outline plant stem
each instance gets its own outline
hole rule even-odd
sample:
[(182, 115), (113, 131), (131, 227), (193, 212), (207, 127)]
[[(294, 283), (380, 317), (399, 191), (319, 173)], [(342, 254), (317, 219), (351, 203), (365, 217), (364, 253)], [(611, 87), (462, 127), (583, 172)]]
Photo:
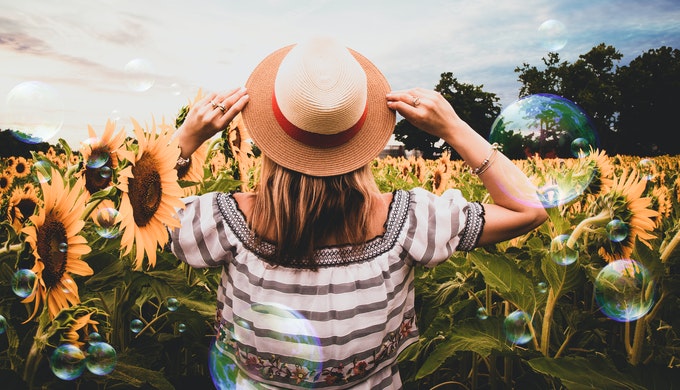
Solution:
[(556, 301), (554, 291), (552, 287), (548, 289), (548, 293), (541, 331), (541, 335), (540, 350), (545, 357), (549, 357), (550, 334), (551, 326), (552, 319)]
[(646, 330), (648, 322), (655, 317), (660, 309), (662, 303), (668, 295), (664, 292), (652, 310), (642, 317), (637, 320), (636, 326), (633, 338), (633, 343), (629, 353), (629, 363), (634, 366), (638, 365), (641, 360), (643, 342), (646, 334)]
[(577, 240), (586, 230), (590, 229), (594, 226), (601, 226), (607, 224), (611, 219), (611, 212), (608, 210), (602, 210), (599, 214), (585, 219), (581, 221), (573, 231), (570, 236), (566, 243), (566, 246), (573, 249)]
[(665, 247), (660, 256), (660, 259), (662, 263), (666, 261), (670, 255), (674, 250), (680, 241), (680, 229), (674, 236), (666, 247)]

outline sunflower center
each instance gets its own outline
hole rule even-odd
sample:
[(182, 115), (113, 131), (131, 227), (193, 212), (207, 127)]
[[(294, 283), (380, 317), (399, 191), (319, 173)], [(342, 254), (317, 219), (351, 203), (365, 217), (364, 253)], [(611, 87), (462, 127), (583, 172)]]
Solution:
[(36, 204), (33, 200), (29, 199), (21, 199), (15, 207), (19, 212), (20, 215), (17, 215), (22, 222), (33, 214), (35, 210)]
[(133, 217), (136, 225), (141, 227), (146, 226), (153, 217), (161, 204), (162, 196), (161, 176), (156, 169), (155, 161), (151, 158), (143, 157), (135, 165), (132, 169), (133, 177), (129, 181), (128, 187), (130, 200), (133, 210)]
[(9, 187), (10, 183), (8, 178), (4, 176), (0, 176), (0, 189), (5, 189)]
[(85, 172), (85, 186), (89, 193), (93, 194), (108, 187), (112, 180), (112, 160), (108, 154), (104, 151), (95, 150), (92, 154), (102, 155), (106, 155), (108, 160), (102, 165), (98, 165), (91, 167), (86, 165)]
[(44, 266), (43, 275), (42, 275), (46, 288), (50, 288), (56, 286), (61, 279), (66, 269), (67, 257), (67, 241), (66, 230), (63, 224), (51, 215), (47, 215), (44, 225), (37, 231), (37, 251)]

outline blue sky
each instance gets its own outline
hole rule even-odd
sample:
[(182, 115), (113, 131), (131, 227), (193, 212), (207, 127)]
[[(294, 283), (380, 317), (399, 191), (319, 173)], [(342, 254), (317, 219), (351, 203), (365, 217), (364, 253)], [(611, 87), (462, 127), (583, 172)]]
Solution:
[[(205, 91), (220, 91), (243, 85), (253, 67), (271, 51), (314, 35), (331, 35), (368, 57), (383, 71), (394, 90), (417, 86), (433, 88), (443, 72), (451, 72), (459, 81), (483, 86), (483, 90), (497, 94), (503, 107), (515, 101), (520, 86), (514, 68), (526, 63), (540, 67), (548, 51), (539, 26), (549, 20), (557, 20), (564, 25), (564, 46), (558, 49), (561, 59), (572, 62), (601, 42), (613, 46), (624, 55), (621, 66), (650, 49), (666, 46), (680, 49), (680, 0), (482, 0), (478, 1), (446, 0), (403, 1), (399, 0), (251, 0), (247, 1), (207, 0), (183, 1), (129, 0), (0, 0), (0, 128), (5, 129), (18, 120), (12, 109), (19, 105), (33, 116), (45, 115), (44, 121), (59, 131), (49, 141), (65, 138), (73, 148), (86, 139), (89, 124), (100, 134), (109, 118), (131, 131), (130, 116), (142, 123), (165, 120), (172, 123), (180, 107), (193, 98), (200, 87)], [(38, 82), (53, 94), (17, 94), (29, 82)], [(141, 68), (129, 68), (135, 64), (147, 65)]]

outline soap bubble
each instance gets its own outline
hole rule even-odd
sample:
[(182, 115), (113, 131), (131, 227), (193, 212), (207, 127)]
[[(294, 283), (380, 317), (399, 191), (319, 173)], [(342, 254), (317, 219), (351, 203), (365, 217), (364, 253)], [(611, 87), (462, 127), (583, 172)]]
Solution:
[(99, 342), (104, 341), (103, 337), (97, 332), (91, 332), (88, 336), (88, 341), (91, 343)]
[(641, 159), (638, 163), (638, 168), (640, 172), (640, 177), (648, 181), (654, 179), (656, 172), (656, 165), (653, 159)]
[(488, 313), (485, 307), (479, 307), (477, 310), (477, 318), (481, 319), (479, 320), (484, 320), (488, 318)]
[(546, 283), (541, 281), (542, 282), (537, 283), (537, 291), (542, 294), (544, 294), (548, 291), (548, 287)]
[(0, 334), (3, 334), (7, 331), (8, 325), (6, 318), (4, 316), (0, 315)]
[(29, 81), (18, 84), (10, 91), (6, 98), (6, 118), (8, 122), (4, 125), (13, 131), (13, 135), (22, 142), (33, 144), (41, 142), (46, 142), (53, 138), (62, 128), (64, 120), (64, 111), (63, 100), (56, 88), (48, 84), (38, 81)]
[(155, 84), (155, 71), (153, 66), (150, 61), (141, 58), (137, 58), (128, 62), (125, 66), (125, 70), (128, 88), (136, 92), (144, 92), (150, 89)]
[(490, 142), (497, 142), (502, 145), (504, 154), (512, 158), (522, 158), (531, 157), (537, 154), (543, 158), (570, 158), (579, 156), (571, 151), (573, 144), (576, 140), (577, 150), (588, 151), (591, 147), (595, 149), (599, 147), (599, 140), (593, 124), (590, 119), (581, 108), (569, 100), (553, 94), (534, 94), (522, 98), (507, 106), (495, 120), (492, 126), (489, 138)]
[[(524, 159), (537, 156), (544, 159), (554, 158), (577, 159), (573, 161), (565, 162), (564, 169), (552, 173), (546, 172), (534, 179), (534, 192), (538, 192), (540, 204), (535, 206), (555, 207), (573, 200), (582, 194), (587, 189), (595, 174), (594, 166), (585, 157), (589, 155), (591, 150), (599, 149), (599, 140), (593, 124), (587, 115), (574, 103), (557, 95), (545, 94), (534, 94), (523, 98), (506, 107), (494, 121), (489, 137), (489, 141), (500, 145), (504, 154), (511, 159)], [(526, 190), (518, 188), (503, 188), (506, 193), (520, 200), (527, 199)], [(521, 182), (519, 177), (515, 182)]]
[(578, 247), (575, 243), (572, 249), (566, 244), (571, 235), (563, 234), (557, 236), (551, 241), (550, 252), (551, 259), (557, 264), (566, 266), (571, 264), (575, 262), (578, 258)]
[(176, 311), (179, 307), (179, 301), (177, 298), (173, 297), (169, 297), (168, 299), (167, 297), (166, 303), (167, 309), (170, 311)]
[(118, 210), (112, 207), (103, 207), (98, 210), (94, 220), (95, 224), (94, 225), (95, 229), (100, 236), (104, 238), (114, 238), (118, 236), (120, 232), (117, 223), (117, 219), (119, 214)]
[(36, 278), (36, 274), (32, 270), (28, 269), (19, 269), (13, 274), (12, 285), (12, 290), (17, 296), (21, 298), (25, 298), (29, 296), (32, 292), (35, 284)]
[(53, 351), (50, 360), (50, 368), (55, 375), (61, 379), (66, 380), (74, 380), (81, 376), (85, 368), (85, 362), (86, 358), (84, 352), (76, 346), (72, 344), (62, 344)]
[(218, 340), (212, 344), (209, 355), (209, 370), (215, 388), (221, 390), (239, 389), (238, 390), (258, 389), (258, 384), (244, 375), (233, 360), (232, 352), (229, 352), (229, 346), (225, 343)]
[(567, 43), (567, 31), (565, 25), (558, 20), (550, 19), (543, 22), (538, 29), (539, 38), (544, 49), (552, 52), (556, 52), (564, 48)]
[(531, 322), (531, 317), (526, 313), (520, 310), (516, 310), (508, 315), (505, 319), (503, 324), (505, 335), (507, 340), (515, 344), (524, 344), (531, 340), (532, 338), (531, 332), (529, 326)]
[(52, 165), (51, 167), (50, 163), (44, 160), (38, 160), (32, 165), (31, 169), (37, 181), (41, 183), (48, 183), (51, 179)]
[(655, 284), (648, 270), (640, 263), (631, 259), (622, 259), (611, 262), (598, 273), (595, 282), (595, 297), (602, 313), (614, 320), (621, 322), (633, 321), (647, 314), (653, 305)]
[(134, 333), (138, 333), (142, 330), (144, 326), (143, 322), (139, 319), (133, 319), (130, 324), (130, 330)]
[(618, 219), (612, 219), (605, 227), (608, 237), (611, 241), (616, 243), (621, 242), (627, 238), (629, 232), (628, 225), (624, 222)]
[(115, 367), (117, 360), (117, 354), (114, 348), (109, 344), (105, 342), (95, 342), (90, 344), (87, 351), (88, 355), (86, 361), (86, 368), (92, 373), (96, 375), (106, 375), (112, 372)]

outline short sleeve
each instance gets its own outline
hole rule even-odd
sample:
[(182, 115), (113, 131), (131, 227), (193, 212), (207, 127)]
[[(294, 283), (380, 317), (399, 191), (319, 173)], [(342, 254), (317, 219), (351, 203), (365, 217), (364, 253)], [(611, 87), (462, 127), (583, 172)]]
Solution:
[(467, 201), (459, 190), (449, 189), (439, 196), (421, 188), (415, 188), (411, 191), (411, 198), (408, 213), (406, 232), (404, 239), (403, 246), (413, 260), (418, 263), (430, 267), (434, 266), (446, 260), (456, 251), (470, 251), (476, 246), (482, 231), (484, 223), (484, 210), (481, 204)]
[(179, 228), (170, 230), (171, 250), (180, 260), (196, 268), (200, 268), (220, 266), (233, 258), (234, 240), (233, 235), (229, 234), (227, 225), (217, 203), (217, 193), (208, 193), (203, 195), (184, 198), (185, 208), (176, 210), (181, 224)]

